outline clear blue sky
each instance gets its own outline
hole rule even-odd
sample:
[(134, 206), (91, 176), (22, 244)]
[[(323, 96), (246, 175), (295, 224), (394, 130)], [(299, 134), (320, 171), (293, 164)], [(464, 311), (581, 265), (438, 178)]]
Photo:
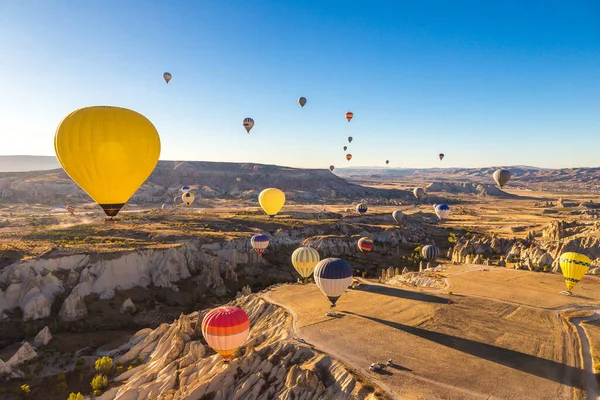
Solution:
[[(545, 167), (598, 166), (600, 159), (600, 0), (441, 1), (241, 0), (182, 1), (0, 0), (0, 154), (53, 155), (53, 134), (60, 120), (72, 110), (89, 105), (113, 105), (131, 108), (147, 116), (158, 127), (162, 143), (161, 159), (256, 162), (302, 167), (381, 165), (389, 158), (391, 167), (533, 165)], [(350, 147), (353, 159), (349, 164), (342, 149), (349, 134), (355, 138)], [(248, 136), (240, 122), (249, 115), (257, 124)], [(174, 74), (169, 86), (161, 79), (164, 70)], [(303, 110), (297, 103), (298, 96), (306, 96), (309, 102)], [(356, 114), (349, 124), (343, 116), (347, 110)], [(439, 152), (447, 154), (442, 163), (436, 158)]]

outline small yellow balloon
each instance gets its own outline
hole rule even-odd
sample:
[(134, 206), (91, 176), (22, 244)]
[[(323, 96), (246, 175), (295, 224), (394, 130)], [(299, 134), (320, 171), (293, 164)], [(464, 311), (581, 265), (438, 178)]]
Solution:
[(134, 111), (125, 108), (106, 106), (93, 106), (74, 111), (64, 118), (57, 128), (54, 141), (57, 159), (67, 174), (95, 201), (100, 205), (109, 217), (115, 216), (135, 192), (151, 174), (157, 164), (161, 148), (159, 135), (153, 124), (144, 116)]
[(586, 256), (582, 254), (574, 252), (566, 252), (560, 255), (559, 261), (562, 273), (563, 273), (565, 284), (570, 293), (574, 287), (583, 277), (589, 269), (591, 260)]
[(195, 197), (194, 193), (190, 192), (187, 192), (182, 195), (182, 201), (188, 206), (190, 206), (194, 201)]
[(258, 197), (259, 202), (262, 208), (269, 217), (273, 218), (279, 212), (283, 206), (285, 202), (285, 196), (284, 192), (279, 189), (275, 188), (267, 188), (260, 193)]

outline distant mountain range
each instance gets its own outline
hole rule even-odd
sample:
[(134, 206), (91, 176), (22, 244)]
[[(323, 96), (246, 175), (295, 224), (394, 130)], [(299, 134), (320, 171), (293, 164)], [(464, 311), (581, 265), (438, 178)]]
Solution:
[(0, 156), (0, 172), (18, 172), (35, 171), (48, 170), (60, 168), (58, 161), (55, 156), (39, 156), (17, 155), (12, 156)]
[[(221, 191), (257, 190), (266, 184), (277, 184), (290, 189), (294, 187), (298, 190), (310, 190), (316, 188), (323, 190), (341, 190), (347, 193), (360, 192), (356, 186), (347, 186), (335, 176), (346, 178), (356, 182), (374, 180), (393, 180), (408, 183), (412, 182), (430, 183), (436, 181), (442, 182), (446, 181), (484, 183), (493, 183), (492, 176), (497, 167), (472, 168), (390, 168), (375, 166), (336, 168), (333, 175), (326, 169), (306, 169), (266, 165), (261, 165), (258, 173), (253, 173), (251, 163), (204, 162), (198, 161), (161, 161), (149, 181), (166, 186), (193, 181), (197, 179), (199, 183)], [(591, 193), (600, 192), (600, 168), (574, 168), (552, 169), (518, 165), (520, 166), (502, 166), (511, 171), (513, 176), (509, 185), (513, 187), (525, 187), (540, 190), (579, 188)], [(0, 173), (36, 171), (44, 171), (61, 168), (55, 156), (0, 156)], [(236, 184), (235, 179), (239, 176), (242, 180), (240, 184)], [(314, 184), (315, 180), (319, 181), (318, 185)]]

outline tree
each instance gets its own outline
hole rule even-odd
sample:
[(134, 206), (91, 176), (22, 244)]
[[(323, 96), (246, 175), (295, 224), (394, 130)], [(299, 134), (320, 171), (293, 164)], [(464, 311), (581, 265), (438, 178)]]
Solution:
[(79, 392), (77, 394), (73, 393), (70, 394), (67, 400), (84, 400), (84, 399), (83, 395)]

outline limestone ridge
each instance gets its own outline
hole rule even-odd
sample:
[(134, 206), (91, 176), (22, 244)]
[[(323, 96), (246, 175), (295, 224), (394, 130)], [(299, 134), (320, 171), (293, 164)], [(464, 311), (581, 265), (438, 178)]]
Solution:
[[(388, 198), (411, 198), (411, 194), (407, 191), (391, 189), (387, 190), (370, 188), (350, 183), (325, 169), (303, 169), (259, 164), (257, 172), (253, 168), (255, 164), (184, 161), (159, 161), (156, 168), (148, 179), (129, 201), (131, 203), (151, 203), (160, 204), (171, 201), (176, 196), (181, 195), (180, 189), (183, 185), (198, 186), (192, 191), (200, 198), (235, 198), (256, 200), (260, 191), (268, 187), (277, 187), (285, 191), (287, 199), (299, 202), (310, 202), (320, 198), (353, 199), (372, 196)], [(68, 197), (70, 203), (86, 202), (92, 200), (66, 174), (61, 168), (52, 170), (23, 172), (0, 172), (0, 201), (18, 203), (64, 204)]]
[[(204, 243), (192, 240), (185, 242), (177, 247), (139, 250), (115, 254), (79, 254), (50, 258), (37, 258), (18, 261), (0, 270), (0, 313), (18, 308), (22, 310), (24, 320), (32, 320), (50, 316), (52, 305), (59, 294), (66, 298), (60, 308), (59, 319), (66, 321), (74, 321), (85, 317), (87, 313), (83, 299), (91, 294), (97, 295), (102, 299), (112, 299), (117, 290), (151, 286), (169, 288), (178, 292), (177, 281), (194, 277), (199, 291), (208, 295), (223, 296), (229, 294), (224, 280), (237, 281), (239, 277), (251, 278), (259, 276), (272, 278), (278, 281), (295, 281), (296, 277), (293, 268), (276, 268), (264, 259), (259, 259), (247, 238), (222, 242)], [(423, 228), (423, 224), (412, 218), (406, 217), (402, 230), (390, 227), (376, 232), (362, 231), (357, 235), (345, 236), (356, 228), (349, 223), (339, 221), (335, 228), (341, 235), (326, 235), (318, 229), (307, 229), (277, 230), (270, 238), (270, 246), (274, 250), (281, 246), (312, 246), (320, 252), (322, 257), (351, 255), (355, 253), (356, 240), (361, 236), (371, 236), (382, 250), (403, 245), (412, 245), (433, 243)], [(380, 216), (362, 218), (380, 218)]]
[(514, 268), (521, 269), (527, 269), (535, 271), (546, 271), (561, 272), (559, 262), (560, 254), (570, 251), (585, 254), (592, 260), (592, 266), (587, 274), (600, 274), (600, 238), (596, 237), (600, 229), (600, 224), (596, 222), (589, 224), (554, 220), (542, 230), (541, 240), (537, 240), (531, 235), (524, 239), (507, 239), (478, 235), (469, 238), (461, 238), (456, 242), (451, 254), (452, 261), (458, 263), (484, 264), (485, 259), (501, 258), (501, 263), (510, 262), (516, 263)]
[(117, 386), (106, 391), (98, 400), (143, 400), (157, 398), (174, 400), (210, 398), (216, 400), (243, 399), (375, 399), (373, 386), (363, 387), (354, 376), (341, 363), (307, 346), (301, 346), (290, 342), (291, 316), (279, 307), (265, 301), (256, 293), (234, 301), (229, 304), (242, 308), (250, 318), (251, 328), (247, 341), (234, 355), (230, 363), (224, 363), (221, 357), (204, 344), (200, 330), (202, 319), (208, 310), (181, 316), (171, 324), (163, 324), (154, 330), (146, 329), (139, 331), (125, 344), (108, 354), (124, 366), (139, 358), (142, 364), (114, 378), (112, 384)]

